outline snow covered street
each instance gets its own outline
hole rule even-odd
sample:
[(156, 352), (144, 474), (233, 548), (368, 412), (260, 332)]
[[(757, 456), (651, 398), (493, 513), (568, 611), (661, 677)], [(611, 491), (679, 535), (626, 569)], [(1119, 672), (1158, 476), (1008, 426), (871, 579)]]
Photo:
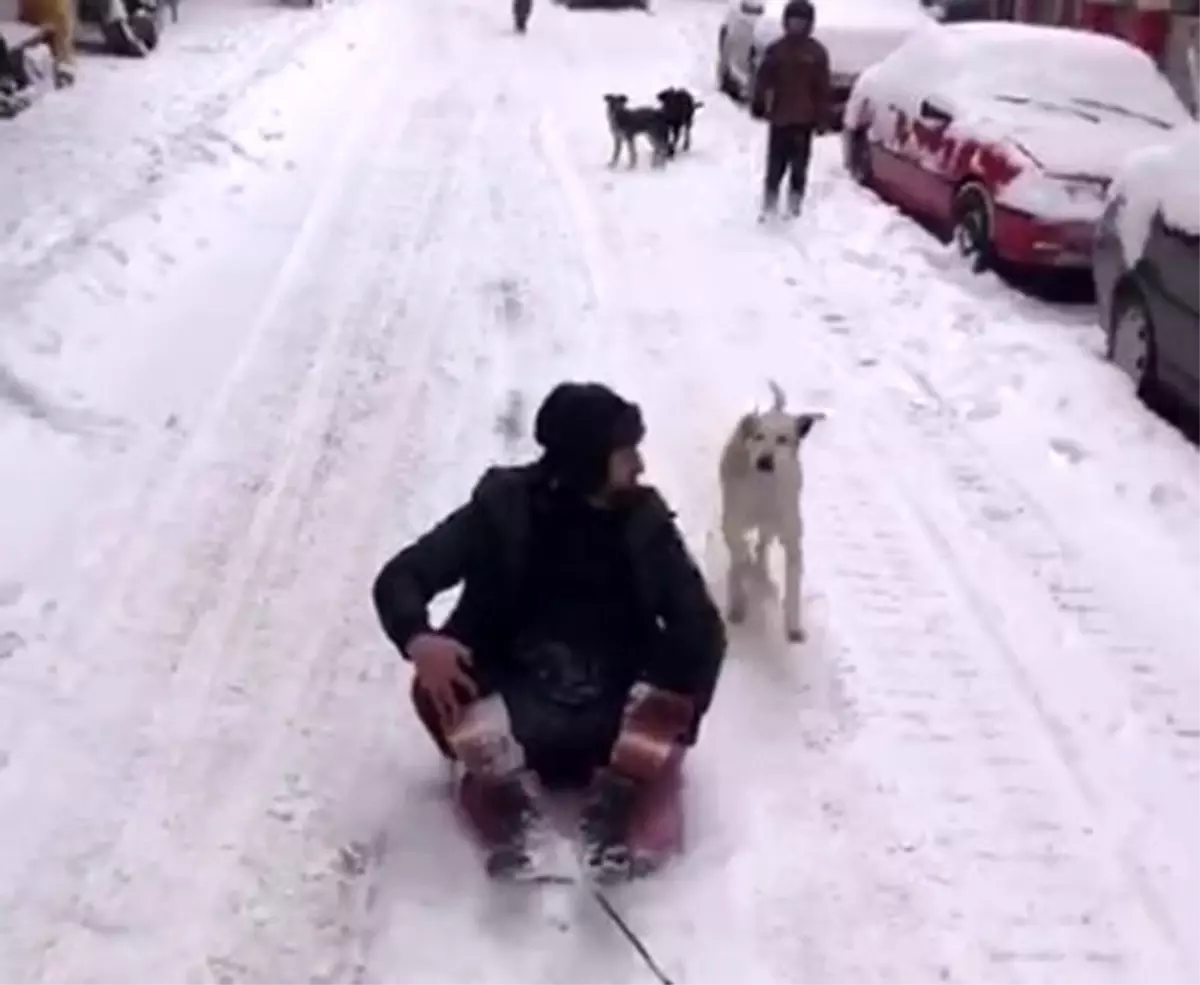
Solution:
[[(716, 459), (734, 421), (778, 379), (796, 407), (829, 411), (805, 445), (808, 643), (787, 649), (773, 617), (732, 632), (726, 673), (689, 765), (689, 853), (654, 880), (617, 890), (613, 899), (675, 982), (1195, 982), (1200, 980), (1200, 481), (1195, 448), (1143, 407), (1102, 353), (1092, 310), (1046, 304), (965, 269), (950, 251), (847, 178), (834, 136), (817, 140), (809, 208), (792, 230), (754, 224), (763, 129), (713, 89), (716, 3), (658, 0), (653, 13), (568, 11), (541, 1), (523, 38), (499, 0), (343, 0), (319, 9), (193, 1), (158, 55), (141, 63), (87, 64), (91, 87), (56, 93), (0, 131), (6, 186), (0, 209), (0, 871), (0, 982), (647, 982), (652, 975), (596, 907), (584, 907), (569, 934), (552, 929), (484, 879), (475, 851), (449, 819), (444, 768), (408, 706), (408, 671), (379, 631), (368, 593), (380, 563), (464, 495), (487, 463), (533, 455), (528, 418), (551, 384), (565, 377), (606, 379), (645, 409), (648, 465), (723, 599)], [(663, 170), (610, 170), (602, 93), (627, 92), (637, 102), (674, 83), (702, 94), (693, 150)], [(110, 118), (123, 94), (143, 108)]]

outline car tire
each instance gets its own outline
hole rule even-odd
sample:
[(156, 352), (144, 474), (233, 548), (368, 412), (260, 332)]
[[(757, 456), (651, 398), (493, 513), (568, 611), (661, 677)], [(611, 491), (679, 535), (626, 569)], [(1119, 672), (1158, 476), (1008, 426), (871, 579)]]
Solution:
[(758, 69), (759, 56), (757, 50), (751, 49), (747, 57), (746, 70), (746, 84), (742, 89), (740, 95), (742, 101), (749, 105), (753, 99), (756, 86), (756, 76)]
[(873, 173), (871, 164), (870, 147), (866, 127), (859, 127), (851, 133), (847, 139), (846, 166), (852, 178), (860, 185), (866, 188), (871, 188), (873, 181)]
[(986, 190), (976, 183), (968, 183), (958, 190), (953, 201), (950, 236), (952, 244), (957, 253), (966, 260), (973, 272), (982, 273), (994, 264), (994, 252), (991, 203)]
[(1153, 398), (1157, 390), (1157, 356), (1155, 328), (1142, 292), (1130, 281), (1126, 280), (1120, 284), (1115, 292), (1107, 334), (1106, 358), (1131, 379), (1138, 397), (1144, 400)]

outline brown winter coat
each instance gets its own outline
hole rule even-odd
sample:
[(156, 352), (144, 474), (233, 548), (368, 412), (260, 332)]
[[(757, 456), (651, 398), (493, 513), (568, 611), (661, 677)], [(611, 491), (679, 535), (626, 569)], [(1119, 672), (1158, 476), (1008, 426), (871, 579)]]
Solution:
[(767, 47), (755, 81), (755, 104), (760, 107), (771, 126), (820, 125), (828, 119), (831, 83), (828, 51), (816, 38), (786, 34)]

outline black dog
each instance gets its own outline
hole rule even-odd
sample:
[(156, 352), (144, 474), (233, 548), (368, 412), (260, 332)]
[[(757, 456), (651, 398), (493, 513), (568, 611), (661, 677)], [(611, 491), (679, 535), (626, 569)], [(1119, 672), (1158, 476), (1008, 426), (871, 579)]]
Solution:
[(622, 94), (606, 94), (604, 98), (607, 109), (607, 117), (613, 140), (613, 152), (609, 167), (615, 166), (618, 162), (622, 146), (627, 147), (630, 167), (636, 166), (637, 159), (635, 139), (638, 135), (646, 135), (653, 148), (652, 167), (662, 167), (668, 157), (672, 156), (669, 124), (663, 111), (656, 107), (628, 107), (628, 97)]
[(673, 157), (682, 136), (684, 150), (691, 150), (691, 133), (696, 111), (705, 104), (696, 100), (688, 90), (680, 87), (671, 87), (659, 92), (657, 97), (660, 103), (663, 115), (668, 122), (670, 151)]

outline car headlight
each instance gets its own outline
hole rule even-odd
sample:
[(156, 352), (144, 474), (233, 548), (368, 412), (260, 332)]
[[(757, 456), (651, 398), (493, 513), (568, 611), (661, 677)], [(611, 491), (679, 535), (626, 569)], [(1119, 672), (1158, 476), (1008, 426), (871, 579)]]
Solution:
[(1054, 182), (1070, 201), (1080, 203), (1102, 203), (1110, 183), (1108, 178), (1086, 175), (1052, 175), (1046, 176)]

